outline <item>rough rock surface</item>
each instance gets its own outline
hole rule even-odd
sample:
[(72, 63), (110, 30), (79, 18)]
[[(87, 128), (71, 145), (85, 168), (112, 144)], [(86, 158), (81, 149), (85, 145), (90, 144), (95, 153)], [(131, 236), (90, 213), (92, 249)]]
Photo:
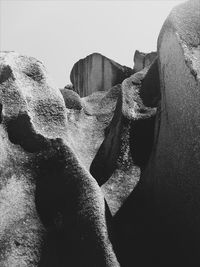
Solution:
[[(132, 266), (132, 254), (136, 255), (134, 259), (138, 266), (200, 266), (199, 251), (200, 233), (199, 229), (200, 221), (200, 185), (199, 181), (200, 173), (200, 140), (199, 121), (200, 83), (200, 70), (199, 66), (200, 58), (200, 0), (191, 0), (173, 9), (164, 24), (158, 39), (158, 61), (161, 91), (161, 103), (152, 93), (153, 98), (148, 100), (148, 106), (158, 105), (158, 111), (156, 116), (152, 151), (146, 165), (142, 169), (142, 174), (139, 182), (134, 191), (115, 218), (116, 228), (119, 234), (118, 240), (120, 245), (119, 257), (123, 266)], [(130, 210), (134, 210), (134, 214), (130, 215)], [(131, 242), (131, 248), (125, 245)], [(137, 157), (137, 153), (133, 158)]]
[(80, 96), (75, 92), (69, 89), (63, 88), (65, 89), (60, 89), (60, 91), (64, 99), (66, 108), (71, 109), (77, 110), (81, 110), (82, 109), (82, 105)]
[(124, 79), (128, 77), (133, 73), (132, 69), (125, 66), (122, 66), (114, 61), (98, 53), (93, 53), (85, 58), (80, 60), (74, 64), (70, 76), (71, 81), (74, 87), (74, 90), (82, 97), (88, 96), (94, 92), (101, 91), (105, 91), (118, 84), (121, 84)]
[(112, 121), (106, 129), (105, 138), (96, 155), (91, 165), (90, 169), (91, 173), (102, 187), (104, 193), (112, 214), (116, 213), (133, 190), (139, 179), (140, 175), (140, 168), (134, 162), (131, 155), (132, 151), (132, 139), (135, 132), (135, 128), (133, 125), (139, 120), (145, 121), (146, 119), (154, 117), (156, 112), (156, 109), (145, 107), (139, 95), (139, 91), (141, 87), (141, 83), (145, 76), (148, 69), (141, 71), (124, 80), (122, 84), (122, 90), (116, 106), (115, 112)]
[(150, 66), (152, 62), (156, 59), (157, 55), (157, 52), (144, 53), (137, 50), (136, 49), (134, 56), (134, 71), (136, 72), (140, 71), (146, 67)]
[[(80, 74), (84, 70), (78, 81), (78, 85), (85, 83), (85, 87), (79, 87), (79, 96), (70, 86), (61, 90), (56, 89), (51, 86), (42, 63), (33, 58), (21, 56), (13, 52), (2, 52), (0, 56), (0, 237), (0, 267), (53, 267), (57, 266), (88, 267), (127, 267), (138, 266), (142, 267), (199, 266), (200, 220), (200, 185), (199, 181), (200, 171), (200, 134), (199, 121), (200, 83), (200, 0), (191, 0), (173, 9), (163, 26), (158, 41), (158, 58), (153, 60), (138, 52), (139, 60), (135, 67), (137, 72), (133, 74), (116, 63), (98, 54), (94, 54), (75, 64), (74, 71)], [(83, 80), (89, 72), (92, 76), (94, 87), (86, 87), (89, 80)], [(97, 59), (98, 78), (96, 81), (92, 57)], [(118, 78), (123, 83), (113, 86)], [(102, 87), (110, 81), (108, 88)], [(107, 71), (105, 79), (104, 67)]]
[(200, 231), (199, 227), (200, 223), (200, 216), (199, 212), (200, 206), (200, 185), (199, 181), (200, 173), (200, 141), (199, 118), (200, 114), (199, 110), (200, 94), (200, 1), (196, 0), (192, 0), (174, 8), (164, 24), (158, 40), (159, 67), (161, 86), (161, 106), (157, 121), (158, 128), (154, 145), (155, 149), (153, 152), (149, 165), (144, 175), (146, 180), (152, 184), (154, 188), (154, 198), (156, 209), (156, 214), (159, 214), (159, 219), (160, 223), (158, 229), (162, 234), (164, 245), (160, 257), (166, 257), (166, 266), (173, 264), (181, 266), (196, 266), (200, 265), (199, 253)]
[(0, 171), (1, 175), (0, 190), (0, 267), (25, 266), (99, 266), (119, 266), (110, 239), (109, 225), (110, 221), (108, 211), (105, 206), (104, 198), (100, 188), (95, 180), (89, 173), (83, 162), (81, 149), (75, 141), (77, 130), (77, 124), (72, 121), (84, 109), (72, 110), (65, 107), (64, 100), (59, 90), (53, 89), (50, 85), (43, 65), (33, 58), (18, 55), (17, 53), (1, 53), (0, 66), (0, 95), (1, 109), (0, 140), (1, 144), (0, 159)]

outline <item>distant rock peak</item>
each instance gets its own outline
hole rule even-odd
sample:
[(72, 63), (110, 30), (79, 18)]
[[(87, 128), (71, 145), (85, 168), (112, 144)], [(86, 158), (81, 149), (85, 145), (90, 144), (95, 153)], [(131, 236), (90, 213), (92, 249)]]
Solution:
[(93, 53), (75, 63), (72, 69), (70, 76), (71, 81), (73, 85), (74, 90), (82, 97), (87, 96), (93, 92), (102, 91), (106, 91), (116, 85), (121, 84), (123, 80), (133, 74), (133, 70), (129, 67), (123, 66), (112, 60), (98, 53)]

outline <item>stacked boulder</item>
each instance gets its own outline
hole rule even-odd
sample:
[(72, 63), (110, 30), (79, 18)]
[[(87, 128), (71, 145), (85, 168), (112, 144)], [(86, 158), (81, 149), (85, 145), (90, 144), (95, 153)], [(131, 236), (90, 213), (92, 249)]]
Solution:
[(136, 72), (140, 71), (146, 67), (150, 66), (153, 61), (154, 61), (157, 56), (157, 52), (153, 52), (147, 53), (141, 52), (138, 50), (136, 50), (134, 56), (134, 71)]
[(70, 77), (72, 83), (75, 91), (82, 97), (88, 96), (94, 92), (101, 91), (105, 91), (109, 89), (118, 84), (121, 84), (124, 79), (128, 77), (133, 73), (133, 69), (121, 65), (110, 59), (98, 53), (93, 53), (83, 59), (81, 59), (77, 62), (74, 65), (71, 72)]
[(123, 66), (97, 53), (92, 54), (76, 63), (71, 72), (71, 85), (61, 90), (52, 87), (42, 63), (31, 57), (23, 56), (13, 52), (1, 52), (0, 57), (0, 231), (0, 266), (5, 267), (21, 266), (26, 267), (59, 267), (63, 266), (84, 267), (150, 266), (155, 267), (182, 266), (199, 266), (200, 218), (199, 212), (200, 206), (200, 137), (199, 113), (200, 91), (200, 0), (191, 0), (173, 9), (164, 24), (158, 39), (158, 52), (147, 54), (136, 51), (134, 70)]

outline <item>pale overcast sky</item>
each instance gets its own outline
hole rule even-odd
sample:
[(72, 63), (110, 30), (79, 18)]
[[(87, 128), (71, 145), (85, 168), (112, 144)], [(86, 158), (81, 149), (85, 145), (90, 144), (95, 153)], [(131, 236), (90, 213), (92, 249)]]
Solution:
[(183, 1), (174, 0), (168, 1), (163, 0), (151, 1), (82, 1), (65, 1), (47, 0), (39, 1), (1, 0), (0, 5), (0, 50), (10, 50), (35, 57), (43, 62), (56, 85), (61, 88), (70, 82), (69, 78), (70, 70), (75, 62), (93, 52), (99, 52), (123, 65), (133, 67), (133, 56), (136, 49), (145, 52), (155, 51), (157, 39), (160, 30), (164, 21), (172, 8)]

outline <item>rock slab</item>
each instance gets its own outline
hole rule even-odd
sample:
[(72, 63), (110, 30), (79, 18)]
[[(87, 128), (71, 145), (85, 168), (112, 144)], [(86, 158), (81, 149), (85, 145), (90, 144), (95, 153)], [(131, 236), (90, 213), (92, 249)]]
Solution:
[(139, 51), (140, 50), (136, 50), (134, 56), (134, 71), (136, 72), (140, 71), (146, 67), (150, 66), (153, 61), (154, 61), (157, 56), (157, 52), (144, 53)]
[(76, 92), (82, 97), (87, 96), (94, 92), (101, 91), (105, 91), (109, 89), (118, 84), (121, 84), (124, 79), (128, 77), (133, 73), (133, 69), (121, 65), (110, 59), (98, 53), (93, 53), (85, 58), (78, 61), (74, 65), (71, 71), (70, 78)]

